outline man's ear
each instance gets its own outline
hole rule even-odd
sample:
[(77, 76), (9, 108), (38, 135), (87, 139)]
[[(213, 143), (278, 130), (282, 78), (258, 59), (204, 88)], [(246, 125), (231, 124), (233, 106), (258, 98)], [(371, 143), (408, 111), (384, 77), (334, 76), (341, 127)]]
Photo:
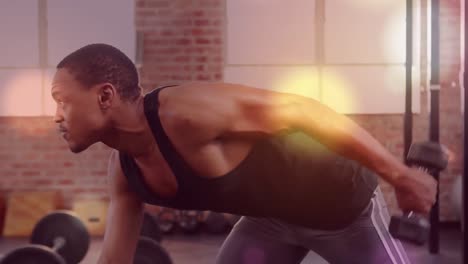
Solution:
[(104, 84), (100, 84), (97, 88), (98, 96), (98, 103), (102, 110), (107, 109), (111, 107), (117, 96), (117, 92), (115, 88), (112, 84), (108, 83), (102, 83)]

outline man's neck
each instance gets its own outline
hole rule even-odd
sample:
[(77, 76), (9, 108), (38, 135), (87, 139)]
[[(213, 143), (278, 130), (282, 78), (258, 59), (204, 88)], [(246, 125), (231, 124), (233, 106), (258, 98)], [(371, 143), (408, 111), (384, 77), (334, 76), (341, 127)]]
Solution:
[(102, 142), (106, 145), (112, 148), (126, 153), (134, 157), (144, 156), (153, 151), (157, 146), (151, 130), (145, 116), (144, 112), (143, 97), (140, 97), (134, 104), (122, 107), (116, 114), (117, 118), (112, 125), (112, 129), (107, 134)]

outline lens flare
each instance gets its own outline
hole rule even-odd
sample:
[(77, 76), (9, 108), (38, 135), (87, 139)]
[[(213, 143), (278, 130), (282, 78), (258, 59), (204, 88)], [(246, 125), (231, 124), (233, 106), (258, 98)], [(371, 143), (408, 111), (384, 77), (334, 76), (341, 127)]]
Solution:
[[(274, 84), (274, 90), (296, 94), (315, 99), (322, 102), (332, 109), (338, 112), (350, 113), (355, 111), (354, 95), (352, 94), (351, 83), (345, 79), (337, 72), (330, 70), (325, 70), (321, 73), (315, 69), (313, 70), (298, 70), (296, 69), (285, 74), (279, 77)], [(310, 113), (311, 117), (315, 117), (318, 113)], [(322, 93), (321, 95), (319, 84), (322, 83)]]
[[(273, 89), (277, 91), (291, 93), (315, 99), (323, 102), (333, 109), (340, 112), (351, 112), (355, 110), (354, 97), (352, 94), (351, 83), (343, 78), (344, 77), (337, 72), (329, 69), (325, 70), (321, 73), (316, 69), (295, 69), (287, 72), (277, 78), (273, 83)], [(320, 83), (322, 83), (322, 87), (320, 90)]]
[(42, 71), (37, 69), (25, 69), (21, 70), (4, 70), (0, 72), (0, 112), (2, 116), (13, 117), (23, 117), (21, 118), (5, 118), (9, 128), (14, 130), (18, 140), (24, 137), (43, 137), (55, 129), (52, 120), (45, 120), (39, 117), (43, 117), (43, 88), (42, 79), (43, 81)]
[(40, 116), (42, 113), (42, 72), (39, 70), (4, 70), (2, 73), (0, 85), (1, 89), (0, 90), (0, 113), (4, 116)]
[(273, 89), (277, 91), (296, 94), (307, 97), (312, 98), (319, 100), (319, 76), (318, 72), (316, 68), (306, 67), (303, 68), (299, 67), (295, 67), (287, 70), (282, 74), (276, 77), (273, 81)]
[(353, 91), (352, 86), (353, 86), (352, 82), (344, 78), (344, 76), (337, 71), (329, 68), (323, 71), (322, 80), (323, 80), (322, 97), (324, 103), (331, 108), (336, 111), (342, 113), (351, 113), (356, 112), (355, 96), (352, 91)]

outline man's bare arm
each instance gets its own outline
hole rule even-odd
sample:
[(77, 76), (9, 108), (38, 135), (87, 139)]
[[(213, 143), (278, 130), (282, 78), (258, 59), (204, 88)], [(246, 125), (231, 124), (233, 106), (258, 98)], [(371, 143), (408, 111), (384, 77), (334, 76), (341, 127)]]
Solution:
[(248, 132), (257, 132), (272, 134), (285, 129), (298, 129), (310, 135), (332, 150), (342, 155), (359, 162), (374, 171), (391, 184), (395, 184), (401, 175), (407, 173), (408, 168), (371, 135), (348, 117), (337, 112), (314, 99), (298, 95), (248, 87), (239, 85), (227, 84), (212, 84), (213, 88), (199, 91), (200, 93), (207, 92), (213, 102), (207, 102), (203, 105), (210, 105), (210, 111), (192, 111), (192, 120), (186, 123), (201, 123), (202, 128), (208, 127), (213, 129), (201, 129), (194, 131), (202, 131), (207, 140), (217, 137), (233, 135), (237, 133)]
[(110, 158), (108, 172), (109, 176), (110, 196), (110, 204), (108, 212), (106, 230), (104, 240), (100, 257), (98, 261), (99, 264), (105, 264), (116, 263), (129, 264), (133, 263), (133, 257), (138, 239), (142, 220), (143, 210), (143, 204), (134, 193), (129, 190), (121, 168), (118, 156), (118, 152), (113, 151)]

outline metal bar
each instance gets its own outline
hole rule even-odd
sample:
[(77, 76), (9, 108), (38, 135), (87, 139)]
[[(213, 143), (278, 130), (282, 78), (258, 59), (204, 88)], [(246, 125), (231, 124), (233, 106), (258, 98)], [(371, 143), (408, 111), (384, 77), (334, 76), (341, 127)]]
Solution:
[(45, 100), (46, 94), (47, 85), (46, 81), (47, 77), (48, 57), (48, 32), (47, 9), (47, 0), (38, 0), (38, 28), (39, 50), (39, 63), (41, 71), (41, 109), (42, 115), (46, 115), (45, 105), (46, 99)]
[[(430, 114), (430, 120), (429, 139), (434, 142), (439, 142), (439, 104), (440, 82), (440, 54), (439, 50), (440, 34), (439, 16), (440, 12), (440, 5), (439, 0), (431, 0), (431, 72), (430, 87), (431, 85), (430, 93), (431, 97)], [(429, 249), (430, 253), (437, 254), (439, 251), (439, 189), (438, 187), (436, 202), (430, 213), (430, 221), (431, 225), (429, 243)], [(439, 173), (434, 173), (435, 180), (439, 181)]]
[(310, 66), (314, 67), (325, 66), (363, 66), (367, 67), (380, 66), (385, 66), (383, 67), (390, 66), (388, 67), (395, 66), (403, 66), (406, 64), (404, 63), (328, 63), (324, 62), (322, 63), (310, 64), (304, 63), (300, 64), (284, 64), (286, 63), (278, 64), (226, 64), (225, 67), (293, 67)]
[(406, 162), (406, 159), (412, 140), (413, 121), (412, 116), (412, 82), (413, 46), (413, 0), (407, 0), (406, 3), (406, 61), (406, 73), (405, 77), (406, 79), (405, 102), (404, 127), (404, 159)]
[[(439, 103), (440, 85), (433, 85), (430, 92), (431, 94), (430, 119), (430, 126), (429, 133), (430, 141), (435, 142), (439, 142)], [(430, 219), (431, 225), (430, 234), (429, 251), (432, 253), (439, 253), (439, 228), (439, 183), (437, 187), (436, 201), (430, 212)], [(440, 172), (436, 172), (432, 174), (438, 183), (440, 179), (439, 173)]]
[(468, 211), (468, 151), (468, 117), (467, 113), (468, 105), (468, 62), (467, 58), (468, 50), (468, 4), (464, 1), (464, 19), (465, 17), (464, 26), (464, 91), (464, 155), (463, 162), (464, 166), (463, 170), (464, 172), (462, 180), (463, 189), (462, 193), (463, 199), (462, 198), (463, 207), (461, 211), (462, 219), (463, 234), (462, 247), (462, 256), (464, 264), (468, 264), (468, 234), (466, 230), (468, 226), (468, 220), (466, 216), (466, 212)]

